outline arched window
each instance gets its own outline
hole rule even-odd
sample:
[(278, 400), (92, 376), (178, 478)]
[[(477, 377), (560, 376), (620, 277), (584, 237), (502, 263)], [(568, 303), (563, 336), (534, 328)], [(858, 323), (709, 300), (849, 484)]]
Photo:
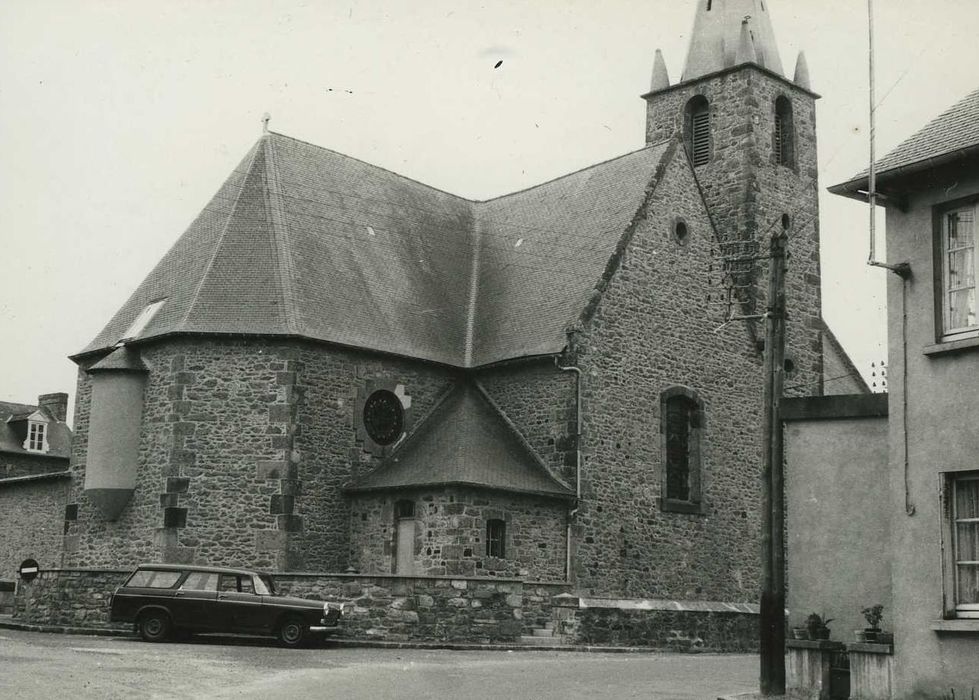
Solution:
[(776, 163), (791, 168), (795, 168), (794, 153), (794, 127), (792, 107), (791, 101), (784, 96), (779, 96), (775, 103), (775, 116), (774, 131), (773, 152)]
[(660, 501), (662, 510), (695, 513), (702, 513), (701, 490), (701, 445), (704, 422), (703, 403), (695, 392), (685, 387), (674, 387), (661, 394), (661, 430), (663, 465), (661, 483), (662, 494)]
[(689, 100), (685, 108), (685, 144), (692, 162), (695, 167), (707, 164), (711, 157), (710, 110), (708, 101), (703, 95), (698, 95)]
[(501, 519), (491, 519), (487, 521), (486, 532), (486, 555), (490, 557), (505, 558), (506, 522)]

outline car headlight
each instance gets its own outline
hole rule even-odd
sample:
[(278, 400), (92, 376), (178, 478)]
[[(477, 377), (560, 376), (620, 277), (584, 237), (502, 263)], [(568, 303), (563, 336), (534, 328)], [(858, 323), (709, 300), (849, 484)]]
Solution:
[(342, 616), (345, 610), (345, 603), (325, 602), (323, 607), (324, 615), (328, 614), (329, 610), (337, 610)]

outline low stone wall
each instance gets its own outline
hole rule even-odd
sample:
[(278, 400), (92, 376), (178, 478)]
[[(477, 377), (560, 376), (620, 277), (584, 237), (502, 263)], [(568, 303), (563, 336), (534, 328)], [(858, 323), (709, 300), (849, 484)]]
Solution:
[(276, 582), (282, 592), (301, 597), (349, 603), (343, 622), (343, 636), (393, 641), (498, 642), (514, 641), (522, 632), (523, 582), (513, 579), (462, 578), (310, 574), (275, 574)]
[[(310, 599), (348, 603), (342, 633), (345, 638), (378, 640), (477, 643), (512, 642), (549, 622), (557, 622), (556, 631), (571, 645), (634, 646), (690, 651), (755, 651), (758, 643), (758, 620), (757, 605), (704, 602), (581, 598), (571, 594), (567, 584), (523, 581), (516, 579), (309, 573), (281, 573), (273, 575), (282, 593)], [(31, 624), (117, 629), (128, 627), (108, 622), (110, 595), (127, 577), (131, 571), (91, 569), (54, 569), (42, 571), (32, 583), (18, 586), (14, 619)]]
[(670, 601), (643, 599), (590, 599), (567, 595), (554, 598), (555, 615), (559, 622), (559, 631), (572, 644), (587, 645), (649, 647), (685, 651), (749, 652), (758, 649), (758, 610), (756, 605), (698, 601)]
[(569, 584), (540, 582), (523, 582), (523, 601), (521, 615), (523, 622), (524, 634), (531, 634), (534, 628), (542, 628), (547, 623), (554, 620), (553, 613), (553, 597), (562, 594), (569, 594), (572, 588)]
[(14, 618), (22, 622), (33, 624), (112, 629), (123, 629), (129, 626), (109, 622), (109, 605), (112, 592), (127, 579), (133, 570), (77, 569), (45, 569), (30, 583), (21, 582), (15, 600)]

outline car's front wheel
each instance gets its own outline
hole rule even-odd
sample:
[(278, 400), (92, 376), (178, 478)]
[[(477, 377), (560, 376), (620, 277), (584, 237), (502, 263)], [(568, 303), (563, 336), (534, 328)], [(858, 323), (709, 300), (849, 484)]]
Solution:
[(297, 617), (286, 617), (280, 624), (277, 631), (277, 635), (278, 639), (283, 646), (293, 648), (301, 646), (305, 640), (307, 632), (307, 628), (303, 622)]
[(164, 611), (152, 610), (146, 612), (141, 615), (138, 621), (138, 630), (141, 637), (144, 641), (151, 642), (161, 642), (166, 640), (170, 635), (172, 626), (170, 618)]

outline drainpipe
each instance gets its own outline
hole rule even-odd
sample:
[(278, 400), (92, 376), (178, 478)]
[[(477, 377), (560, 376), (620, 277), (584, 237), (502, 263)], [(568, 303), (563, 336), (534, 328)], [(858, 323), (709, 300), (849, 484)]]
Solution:
[(887, 269), (898, 275), (902, 280), (902, 397), (903, 439), (905, 510), (908, 516), (915, 516), (916, 509), (910, 494), (908, 418), (907, 326), (908, 287), (912, 273), (910, 263), (906, 261), (895, 264), (889, 264), (877, 261), (875, 248), (876, 230), (875, 221), (877, 193), (876, 187), (875, 138), (875, 116), (876, 110), (874, 52), (874, 23), (873, 0), (868, 0), (869, 54), (870, 132), (870, 160), (868, 184), (868, 198), (870, 213), (870, 233), (868, 265)]
[(554, 358), (555, 365), (559, 370), (576, 373), (576, 451), (575, 474), (575, 505), (569, 514), (566, 537), (566, 582), (572, 583), (572, 524), (577, 513), (581, 494), (581, 476), (582, 454), (581, 446), (582, 434), (582, 393), (581, 389), (582, 375), (580, 368), (573, 366), (564, 367), (560, 365), (559, 358)]

